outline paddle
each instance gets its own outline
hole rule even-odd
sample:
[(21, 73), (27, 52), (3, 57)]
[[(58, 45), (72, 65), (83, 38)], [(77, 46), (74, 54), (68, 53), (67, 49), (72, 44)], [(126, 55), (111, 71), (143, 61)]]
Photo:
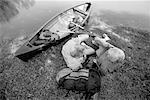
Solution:
[[(101, 37), (100, 38), (102, 37), (98, 35), (99, 34), (93, 33), (93, 32), (88, 30), (81, 26), (73, 22), (69, 22), (71, 23), (83, 30), (87, 32), (82, 32), (83, 34), (87, 33), (85, 34), (93, 35), (97, 37)], [(77, 31), (76, 34), (78, 34)], [(79, 32), (80, 34), (82, 33), (80, 32)], [(74, 31), (73, 33), (75, 33)]]
[[(63, 33), (78, 34), (86, 34), (94, 36), (101, 38), (102, 37), (97, 34), (92, 32), (77, 24), (73, 22), (69, 22), (73, 24), (77, 27), (85, 31), (81, 32), (79, 32), (67, 31), (69, 30), (65, 31), (60, 31)], [(44, 44), (40, 46), (43, 47), (43, 45), (48, 44), (51, 42), (51, 43), (55, 41), (47, 40), (46, 40)], [(57, 40), (56, 39), (56, 41), (57, 41)]]

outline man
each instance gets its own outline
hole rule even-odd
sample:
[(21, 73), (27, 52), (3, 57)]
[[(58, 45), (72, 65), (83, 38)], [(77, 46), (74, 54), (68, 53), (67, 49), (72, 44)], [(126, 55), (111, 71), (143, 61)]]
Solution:
[(85, 60), (87, 55), (89, 55), (95, 52), (95, 50), (91, 47), (83, 43), (80, 43), (89, 38), (89, 35), (87, 34), (82, 34), (78, 36), (78, 37), (70, 39), (67, 43), (66, 41), (66, 43), (63, 47), (62, 50), (62, 54), (67, 65), (67, 67), (71, 68), (72, 70), (76, 71), (81, 68), (83, 67), (82, 64), (82, 62), (83, 64)]
[[(95, 51), (99, 49), (99, 46), (93, 41), (99, 41), (94, 39), (99, 38), (97, 37), (91, 34), (92, 35), (88, 34), (82, 34), (80, 35), (77, 36), (79, 37), (73, 38), (66, 43), (63, 47), (62, 50), (62, 54), (67, 65), (67, 67), (71, 68), (73, 70), (78, 70), (78, 69), (83, 67), (82, 64), (86, 61), (87, 57), (97, 52)], [(109, 40), (108, 36), (104, 35), (104, 38), (103, 38), (99, 40), (105, 41)]]
[[(70, 68), (70, 72), (74, 71), (76, 72), (80, 71), (80, 68), (83, 68), (82, 63), (86, 61), (85, 60), (87, 57), (87, 55), (92, 55), (90, 54), (96, 53), (96, 61), (100, 67), (99, 70), (103, 71), (105, 75), (111, 73), (119, 66), (120, 66), (125, 58), (125, 56), (124, 51), (114, 46), (107, 42), (107, 41), (111, 39), (105, 34), (104, 33), (103, 38), (101, 38), (97, 36), (91, 36), (87, 34), (82, 34), (75, 38), (73, 38), (66, 43), (63, 47), (62, 50), (62, 54), (66, 63), (68, 68), (69, 67)], [(99, 100), (100, 93), (98, 93), (94, 96), (94, 100)]]

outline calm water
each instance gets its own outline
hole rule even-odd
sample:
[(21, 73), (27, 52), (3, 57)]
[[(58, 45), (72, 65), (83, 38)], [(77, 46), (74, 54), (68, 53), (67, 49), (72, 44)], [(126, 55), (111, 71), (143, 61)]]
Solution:
[[(29, 0), (34, 2), (25, 2), (25, 3), (21, 5), (19, 10), (16, 10), (15, 7), (10, 7), (10, 13), (9, 11), (5, 11), (6, 15), (0, 19), (0, 36), (3, 37), (16, 37), (23, 34), (30, 35), (31, 35), (37, 30), (48, 20), (54, 16), (67, 9), (78, 4), (84, 3), (82, 2), (77, 1), (72, 2), (66, 1), (46, 1), (39, 1)], [(93, 2), (93, 12), (95, 12), (99, 13), (100, 8), (102, 10), (107, 8), (109, 10), (113, 9), (112, 10), (116, 11), (118, 8), (116, 8), (114, 4), (113, 3), (103, 2)], [(116, 24), (113, 19), (116, 18), (115, 20), (117, 20), (118, 18), (112, 15), (114, 14), (103, 13), (102, 16), (104, 20), (107, 20), (107, 22), (113, 25), (112, 23), (114, 23)], [(147, 19), (144, 19), (145, 22), (144, 22), (142, 27), (148, 27), (150, 19), (147, 17)], [(118, 19), (118, 23), (121, 24), (127, 22), (125, 21), (120, 21), (123, 19)], [(134, 23), (132, 26), (137, 25), (136, 21)], [(135, 19), (140, 21), (141, 17), (138, 20), (138, 17)], [(133, 9), (131, 11), (135, 12), (133, 11), (137, 8)], [(128, 18), (126, 19), (124, 18), (123, 20), (128, 20)], [(127, 9), (122, 7), (121, 9), (125, 9)], [(114, 5), (114, 6), (111, 7), (110, 5)], [(20, 1), (18, 0), (13, 0), (16, 1)], [(24, 0), (19, 0), (22, 1), (26, 1)], [(3, 16), (1, 13), (0, 16)], [(107, 14), (107, 16), (105, 15), (103, 14)], [(140, 24), (141, 22), (137, 23)], [(10, 0), (10, 1), (14, 2), (11, 0)], [(119, 23), (119, 22), (123, 22), (121, 23)], [(127, 24), (130, 25), (130, 23)], [(121, 4), (123, 4), (122, 2)], [(8, 4), (7, 6), (9, 6)], [(119, 7), (119, 5), (117, 6)], [(121, 11), (123, 10), (119, 10)], [(121, 16), (120, 14), (119, 16)], [(130, 20), (132, 20), (131, 18)], [(130, 22), (129, 20), (128, 22)], [(146, 21), (147, 23), (145, 23)], [(149, 28), (145, 28), (147, 29)], [(111, 17), (112, 16), (114, 17)], [(105, 19), (106, 18), (108, 19)]]

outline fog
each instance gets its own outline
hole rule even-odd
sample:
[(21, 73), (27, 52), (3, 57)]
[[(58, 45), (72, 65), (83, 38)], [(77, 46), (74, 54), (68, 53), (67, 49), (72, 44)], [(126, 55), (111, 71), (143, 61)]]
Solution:
[(93, 3), (94, 9), (103, 10), (105, 9), (119, 12), (126, 12), (136, 14), (140, 14), (149, 15), (150, 17), (150, 1), (146, 1), (142, 0), (144, 1), (94, 1)]
[(92, 2), (94, 10), (98, 9), (101, 10), (110, 10), (120, 12), (125, 12), (123, 11), (136, 14), (140, 14), (149, 15), (150, 17), (150, 1), (148, 0), (73, 0), (75, 1), (71, 0), (34, 0), (37, 1), (56, 1), (61, 2), (59, 1), (63, 2), (61, 1), (68, 2), (73, 2), (71, 3), (76, 2), (76, 3), (79, 2), (77, 3), (86, 2)]
[[(109, 21), (109, 24), (117, 25), (122, 24), (133, 26), (137, 26), (143, 29), (149, 29), (150, 23), (149, 25), (150, 19), (150, 17), (144, 17), (145, 16), (138, 17), (134, 14), (132, 17), (128, 14), (126, 13), (139, 14), (144, 15), (148, 15), (150, 16), (150, 9), (149, 4), (150, 6), (150, 1), (107, 1), (109, 0), (103, 1), (83, 0), (73, 0), (75, 1), (69, 0), (4, 0), (0, 2), (0, 8), (4, 8), (5, 9), (0, 9), (0, 37), (7, 36), (12, 37), (12, 36), (16, 37), (16, 35), (26, 33), (24, 34), (29, 34), (33, 33), (40, 27), (48, 20), (54, 16), (67, 9), (76, 5), (86, 2), (90, 1), (92, 4), (92, 13), (97, 12), (95, 13), (100, 13), (100, 10), (109, 10), (113, 11), (113, 14), (117, 14), (114, 16), (112, 16), (112, 13), (107, 13), (107, 15), (102, 16), (100, 16)], [(121, 14), (118, 14), (114, 13), (115, 12), (121, 12)], [(127, 23), (130, 22), (132, 21), (130, 20), (134, 21), (134, 25), (133, 23)], [(122, 13), (122, 12), (128, 12), (123, 14)], [(125, 16), (127, 18), (125, 18), (121, 16)], [(123, 22), (128, 22), (126, 23), (121, 23)], [(26, 9), (21, 9), (21, 8), (25, 8)], [(45, 2), (48, 1), (50, 2)]]

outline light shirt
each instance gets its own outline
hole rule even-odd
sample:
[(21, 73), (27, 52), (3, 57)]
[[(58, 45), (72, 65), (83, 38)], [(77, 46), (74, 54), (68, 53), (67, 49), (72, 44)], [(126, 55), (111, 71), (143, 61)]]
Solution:
[(89, 37), (89, 35), (85, 34), (81, 35), (80, 34), (77, 38), (73, 38), (71, 39), (67, 42), (66, 43), (63, 47), (62, 50), (62, 54), (67, 65), (67, 66), (73, 70), (76, 70), (80, 68), (81, 66), (82, 68), (82, 64), (80, 64), (84, 62), (84, 57), (83, 56), (81, 57), (72, 57), (71, 54), (72, 52), (76, 51), (76, 48), (81, 48), (83, 47), (79, 44), (86, 39), (90, 38)]

